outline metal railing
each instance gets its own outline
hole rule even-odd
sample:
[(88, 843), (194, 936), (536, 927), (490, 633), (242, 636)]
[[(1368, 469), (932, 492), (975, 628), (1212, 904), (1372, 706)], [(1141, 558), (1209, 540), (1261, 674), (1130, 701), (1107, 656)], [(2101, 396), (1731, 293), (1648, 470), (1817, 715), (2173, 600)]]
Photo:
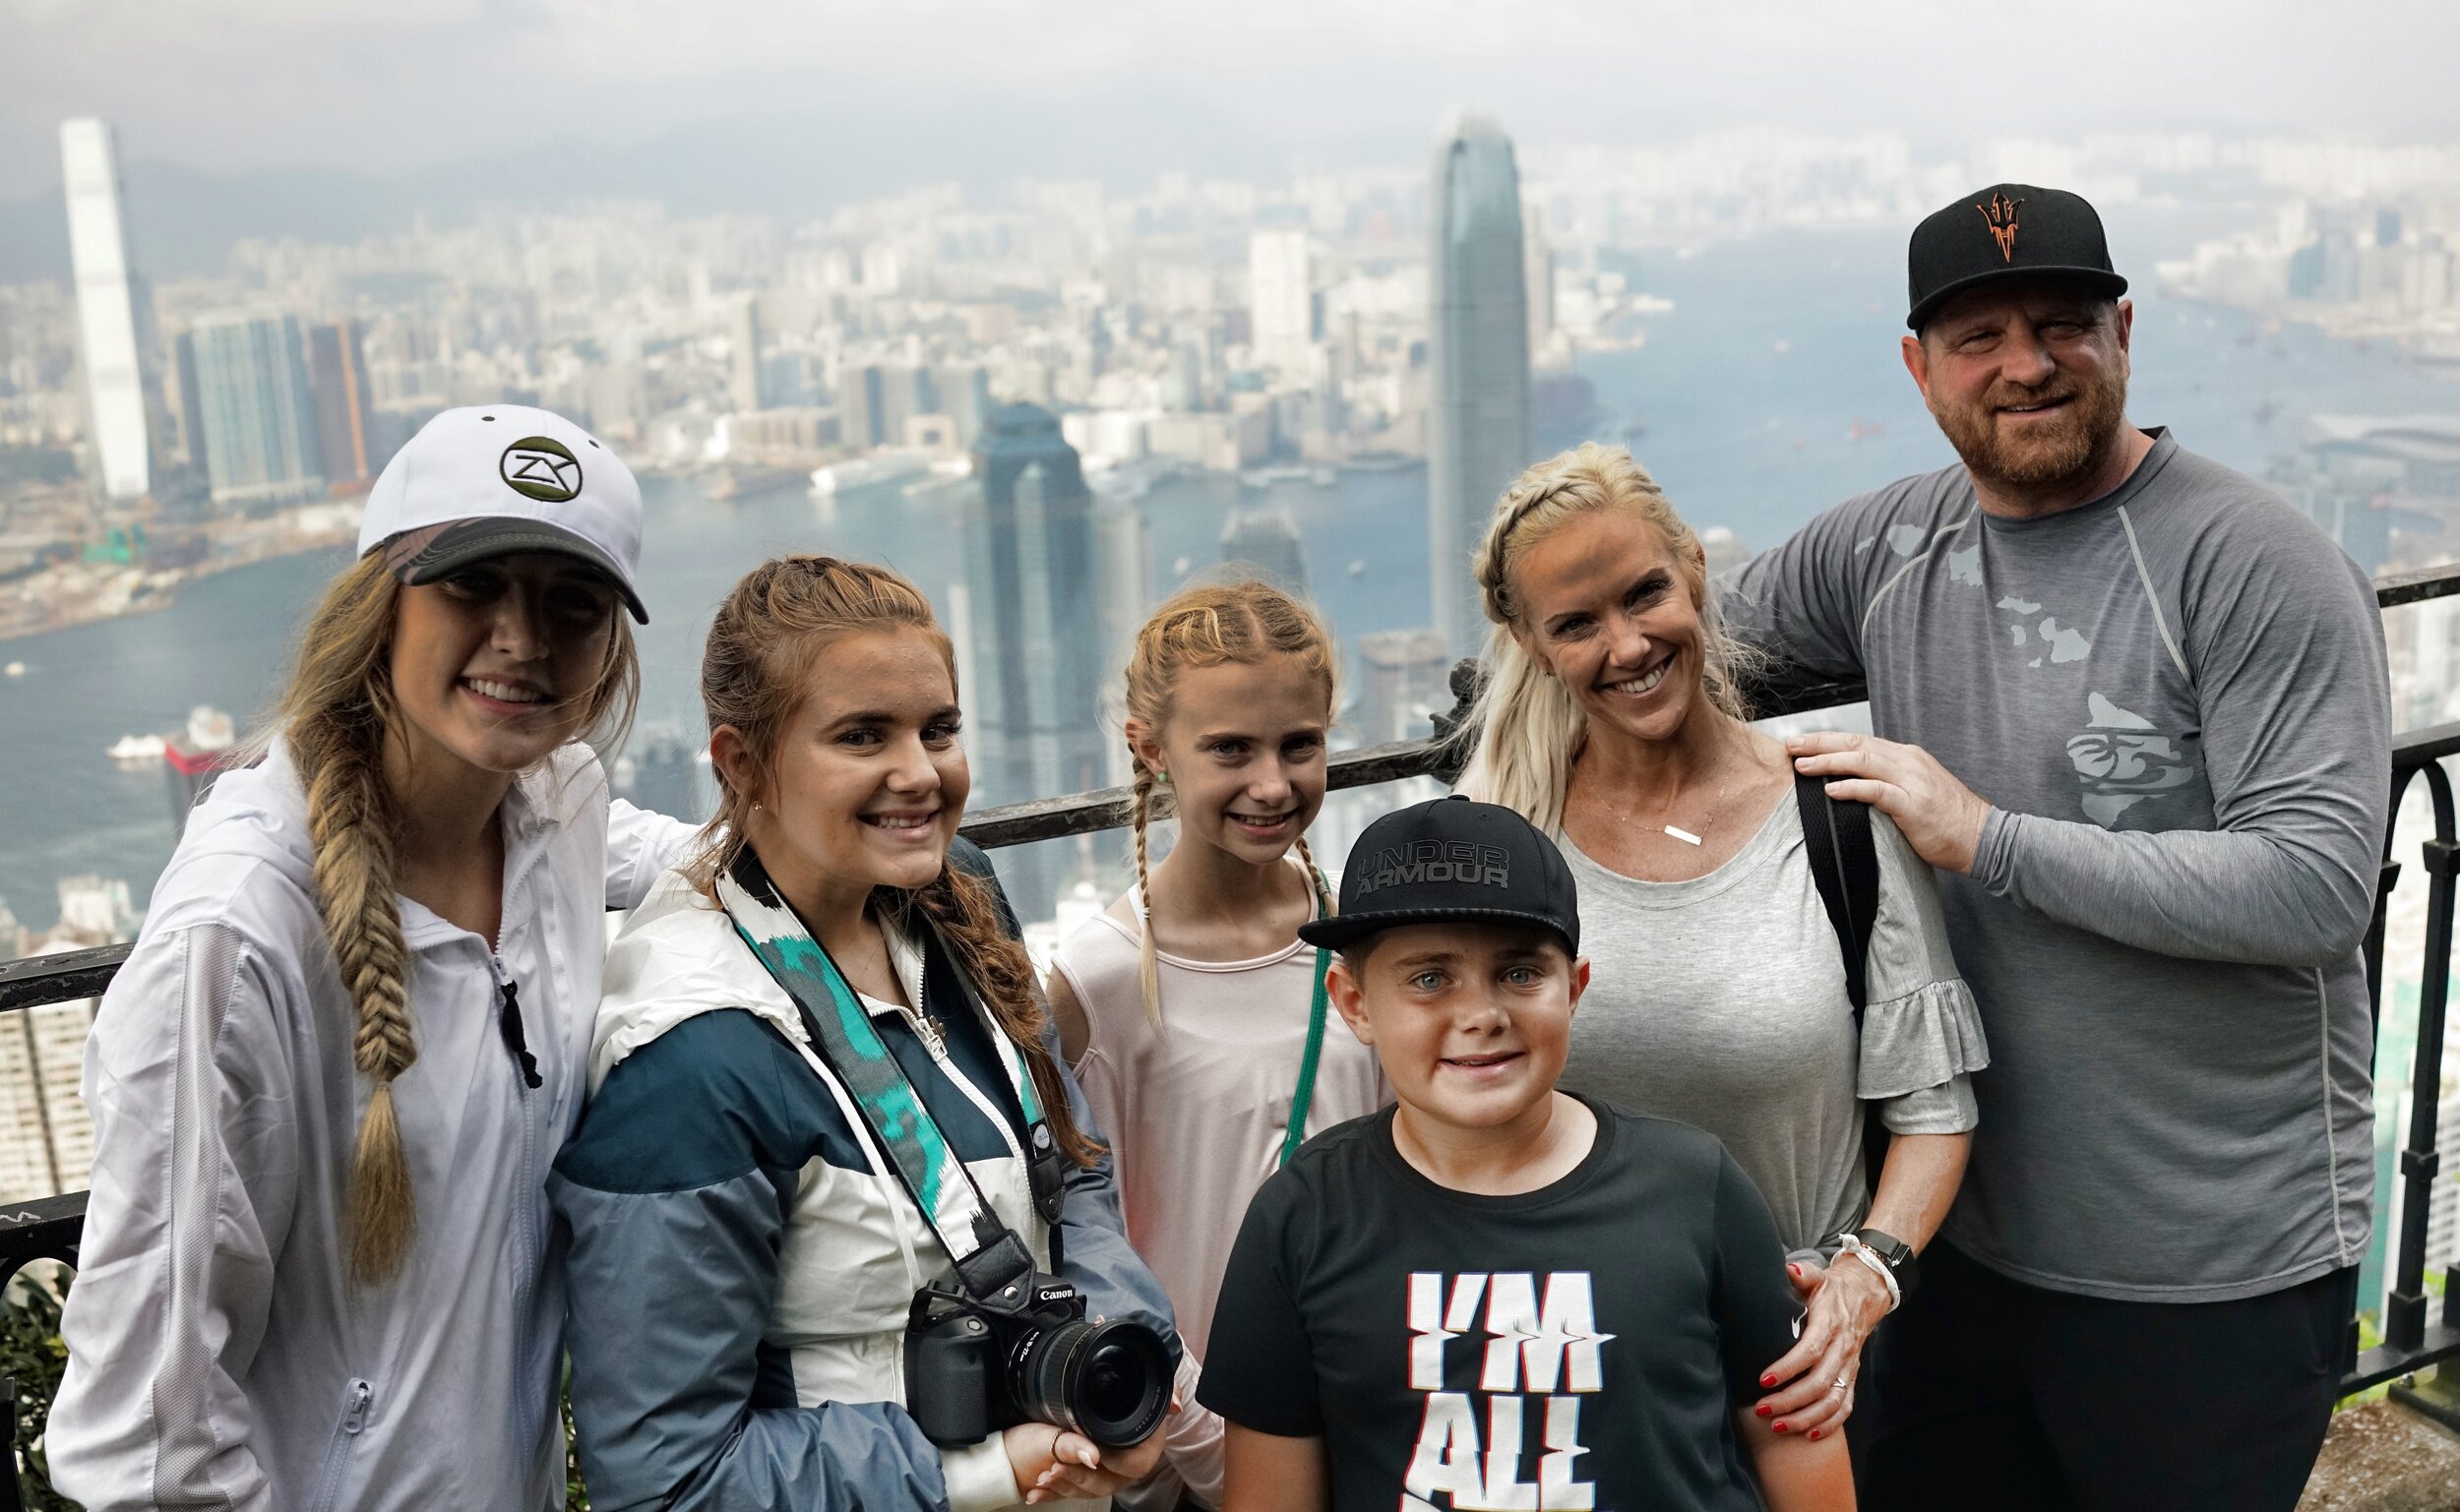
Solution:
[[(2417, 1039), (2411, 1071), (2414, 1111), (2406, 1142), (2398, 1155), (2400, 1237), (2380, 1344), (2358, 1353), (2355, 1318), (2351, 1323), (2354, 1365), (2341, 1382), (2344, 1395), (2393, 1381), (2393, 1395), (2449, 1421), (2450, 1410), (2398, 1384), (2415, 1371), (2460, 1355), (2460, 1263), (2449, 1268), (2440, 1318), (2429, 1318), (2425, 1274), (2431, 1185), (2438, 1168), (2437, 1110), (2460, 853), (2452, 780), (2441, 762), (2460, 754), (2460, 722), (2410, 732), (2393, 743), (2392, 813), (2414, 779), (2424, 776), (2431, 802), (2434, 833), (2421, 848), (2429, 886)], [(961, 833), (987, 849), (1126, 827), (1133, 814), (1129, 789), (1110, 788), (986, 809), (963, 823)], [(1336, 755), (1329, 761), (1329, 787), (1340, 790), (1432, 775), (1449, 781), (1458, 773), (1462, 744), (1457, 739), (1475, 684), (1474, 665), (1464, 662), (1450, 675), (1456, 708), (1436, 718), (1437, 739), (1387, 744)], [(130, 945), (119, 945), (0, 962), (0, 1013), (99, 996), (127, 957)], [(75, 1264), (87, 1194), (79, 1191), (0, 1209), (0, 1286), (35, 1259)], [(1846, 682), (1797, 681), (1764, 687), (1757, 703), (1770, 715), (1807, 712), (1860, 700), (1864, 690)], [(2385, 575), (2373, 580), (2380, 608), (2460, 594), (2460, 565)], [(2387, 834), (2374, 915), (2364, 950), (2379, 1029), (2385, 922), (2391, 892), (2402, 871)], [(14, 1476), (0, 1481), (0, 1512), (17, 1512), (17, 1487)], [(14, 1405), (0, 1389), (0, 1428), (13, 1427)]]

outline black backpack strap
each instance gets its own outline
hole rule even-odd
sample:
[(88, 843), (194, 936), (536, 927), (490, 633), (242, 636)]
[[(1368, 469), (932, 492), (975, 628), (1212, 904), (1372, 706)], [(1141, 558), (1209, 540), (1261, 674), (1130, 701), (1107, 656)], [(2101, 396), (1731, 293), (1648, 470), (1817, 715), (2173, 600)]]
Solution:
[[(1797, 774), (1795, 791), (1813, 875), (1838, 940), (1859, 1043), (1868, 997), (1867, 964), (1869, 944), (1878, 906), (1878, 869), (1868, 805), (1828, 799), (1824, 778)], [(1864, 1121), (1864, 1161), (1868, 1187), (1876, 1194), (1890, 1136), (1878, 1119), (1866, 1110)]]
[(1795, 792), (1814, 878), (1838, 939), (1848, 992), (1858, 1030), (1868, 1001), (1867, 955), (1878, 905), (1878, 867), (1866, 804), (1830, 800), (1825, 793), (1826, 778), (1796, 774)]

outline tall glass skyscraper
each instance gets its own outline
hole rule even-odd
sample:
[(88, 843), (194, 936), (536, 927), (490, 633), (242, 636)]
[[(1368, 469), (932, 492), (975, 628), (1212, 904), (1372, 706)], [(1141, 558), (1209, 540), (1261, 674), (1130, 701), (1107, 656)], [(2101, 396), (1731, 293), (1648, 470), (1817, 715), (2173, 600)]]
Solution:
[[(1097, 786), (1105, 779), (1105, 739), (1099, 717), (1105, 680), (1095, 508), (1076, 450), (1063, 438), (1057, 416), (1034, 404), (1012, 404), (989, 415), (972, 452), (975, 487), (964, 504), (962, 524), (971, 643), (965, 661), (973, 684), (959, 691), (968, 714), (997, 736), (997, 761), (977, 768), (976, 805), (1054, 796)], [(1056, 858), (1022, 855), (1002, 873), (1016, 907), (1025, 919), (1048, 918), (1057, 903)]]
[(201, 317), (190, 333), (195, 363), (201, 425), (213, 500), (218, 505), (249, 506), (291, 502), (320, 496), (326, 488), (318, 425), (299, 323), (289, 315), (238, 311)]
[(131, 270), (120, 207), (120, 183), (114, 135), (106, 122), (88, 118), (63, 121), (60, 133), (69, 230), (79, 316), (80, 348), (89, 399), (90, 435), (104, 494), (113, 500), (145, 497), (153, 485), (153, 426), (160, 408), (154, 381), (150, 311), (143, 309), (142, 288)]
[(1455, 653), (1473, 653), (1485, 624), (1469, 563), (1501, 492), (1529, 464), (1529, 356), (1523, 233), (1517, 173), (1511, 143), (1493, 121), (1469, 117), (1440, 144), (1435, 156), (1431, 208), (1429, 514), (1433, 622), (1436, 633)]

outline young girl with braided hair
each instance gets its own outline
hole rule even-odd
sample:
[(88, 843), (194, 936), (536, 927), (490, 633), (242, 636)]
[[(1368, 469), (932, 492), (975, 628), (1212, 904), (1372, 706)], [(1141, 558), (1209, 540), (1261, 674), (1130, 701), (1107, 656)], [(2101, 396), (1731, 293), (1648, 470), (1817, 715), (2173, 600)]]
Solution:
[[(1326, 792), (1326, 736), (1336, 707), (1334, 645), (1313, 609), (1266, 583), (1252, 580), (1188, 588), (1162, 606), (1140, 631), (1126, 671), (1126, 737), (1134, 765), (1136, 888), (1060, 944), (1048, 988), (1063, 1046), (1113, 1147), (1130, 1239), (1163, 1282), (1190, 1352), (1165, 1474), (1133, 1496), (1139, 1505), (1171, 1506), (1182, 1489), (1205, 1504), (1219, 1505), (1221, 1420), (1194, 1404), (1193, 1362), (1205, 1342), (1230, 1247), (1250, 1199), (1306, 1136), (1375, 1111), (1390, 1098), (1374, 1057), (1325, 1009), (1322, 955), (1297, 939), (1298, 926), (1330, 910), (1331, 893), (1303, 837)], [(1160, 863), (1151, 861), (1150, 827), (1168, 802), (1178, 838)]]
[(256, 764), (226, 772), (187, 823), (137, 944), (100, 1004), (83, 1084), (97, 1141), (79, 1270), (62, 1324), (70, 1361), (46, 1432), (55, 1484), (94, 1512), (169, 1504), (299, 1508), (537, 1507), (562, 1501), (565, 1452), (556, 1403), (564, 1306), (542, 1178), (574, 1120), (603, 955), (605, 910), (633, 906), (693, 831), (613, 799), (590, 741), (619, 739), (636, 696), (640, 493), (624, 465), (580, 428), (544, 411), (501, 404), (440, 414), (388, 465), (369, 498), (358, 562), (335, 579), (307, 620), (298, 661)]

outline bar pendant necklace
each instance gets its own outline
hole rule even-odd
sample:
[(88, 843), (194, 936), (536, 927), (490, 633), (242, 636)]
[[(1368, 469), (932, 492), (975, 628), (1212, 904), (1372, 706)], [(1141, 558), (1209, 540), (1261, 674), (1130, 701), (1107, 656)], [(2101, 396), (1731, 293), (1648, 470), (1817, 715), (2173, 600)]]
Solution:
[(1703, 844), (1701, 837), (1670, 824), (1662, 827), (1663, 833), (1692, 846), (1697, 847)]

